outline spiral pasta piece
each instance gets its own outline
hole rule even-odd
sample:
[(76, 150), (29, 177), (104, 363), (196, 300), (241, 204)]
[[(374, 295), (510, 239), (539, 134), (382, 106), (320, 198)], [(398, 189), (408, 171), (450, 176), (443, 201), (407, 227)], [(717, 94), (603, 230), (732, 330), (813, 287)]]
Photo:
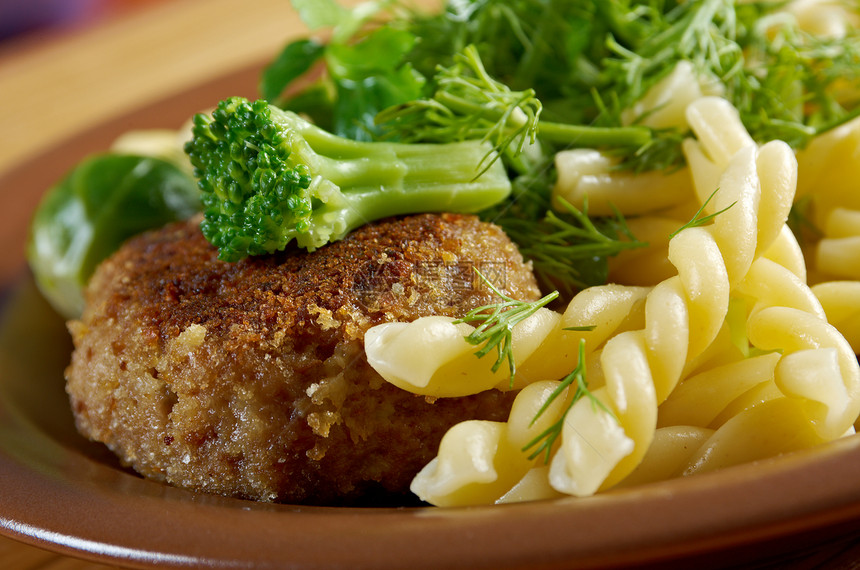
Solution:
[(736, 294), (749, 297), (753, 304), (746, 324), (749, 340), (758, 349), (780, 351), (738, 361), (723, 367), (714, 368), (684, 381), (661, 409), (661, 423), (689, 423), (717, 429), (692, 456), (680, 473), (687, 475), (708, 471), (783, 452), (813, 446), (854, 431), (852, 425), (860, 411), (858, 388), (859, 369), (853, 351), (847, 341), (825, 318), (823, 309), (806, 284), (785, 268), (766, 258), (758, 258)]
[[(475, 330), (471, 325), (456, 322), (453, 318), (437, 316), (423, 317), (409, 323), (393, 322), (372, 327), (365, 335), (365, 350), (369, 364), (389, 382), (410, 392), (431, 397), (453, 397), (470, 395), (495, 387), (501, 390), (518, 389), (535, 381), (560, 378), (576, 364), (577, 357), (575, 349), (579, 335), (565, 329), (575, 326), (564, 320), (563, 316), (548, 309), (542, 308), (512, 328), (512, 349), (517, 375), (511, 380), (507, 366), (502, 366), (494, 370), (492, 358), (477, 359), (474, 355), (476, 348), (464, 339)], [(622, 320), (628, 316), (622, 311), (626, 304), (615, 295), (609, 303), (618, 301), (617, 317)], [(602, 331), (619, 324), (611, 319), (603, 325)], [(629, 289), (628, 302), (635, 302), (635, 289)], [(414, 347), (423, 347), (419, 352)], [(595, 335), (591, 330), (587, 336)]]
[(828, 319), (847, 340), (856, 354), (860, 354), (860, 281), (832, 281), (813, 285), (812, 291), (819, 300)]
[(508, 423), (472, 420), (461, 422), (448, 431), (441, 441), (438, 455), (420, 471), (412, 481), (411, 490), (418, 496), (439, 506), (481, 504), (496, 502), (509, 493), (508, 501), (515, 495), (542, 498), (550, 492), (544, 483), (545, 490), (538, 493), (533, 487), (541, 485), (541, 480), (527, 475), (537, 462), (523, 453), (523, 447), (548, 427), (564, 406), (567, 390), (556, 400), (550, 403), (544, 414), (533, 421), (537, 413), (558, 386), (559, 382), (546, 381), (530, 384), (518, 393), (514, 401)]
[[(644, 301), (648, 288), (609, 285), (585, 290), (569, 304), (563, 315), (543, 308), (512, 328), (512, 344), (517, 374), (512, 383), (505, 365), (493, 372), (491, 358), (474, 358), (475, 347), (464, 339), (475, 329), (469, 324), (455, 323), (453, 318), (435, 316), (419, 318), (409, 323), (391, 322), (372, 327), (365, 335), (365, 351), (369, 364), (389, 382), (412, 393), (434, 397), (453, 397), (470, 395), (495, 387), (503, 390), (518, 389), (531, 383), (544, 380), (555, 380), (566, 375), (578, 363), (576, 348), (583, 339), (587, 346), (598, 346), (621, 328), (638, 326), (636, 307)], [(573, 331), (568, 329), (588, 326), (591, 330)]]
[(557, 205), (563, 200), (583, 210), (587, 204), (589, 215), (613, 215), (617, 209), (631, 215), (649, 213), (672, 207), (685, 202), (693, 196), (688, 174), (683, 170), (667, 173), (657, 171), (635, 174), (616, 170), (617, 161), (605, 153), (592, 149), (573, 149), (557, 153), (554, 159), (559, 178), (553, 189), (553, 203)]
[[(693, 474), (818, 443), (848, 433), (860, 410), (860, 368), (849, 343), (826, 319), (825, 308), (805, 281), (804, 259), (799, 245), (785, 225), (797, 185), (797, 162), (789, 146), (778, 141), (759, 146), (752, 143), (734, 108), (722, 99), (705, 97), (689, 105), (686, 116), (698, 139), (684, 143), (696, 196), (718, 214), (710, 225), (684, 228), (668, 241), (666, 259), (677, 272), (648, 287), (608, 285), (589, 288), (574, 296), (563, 314), (552, 313), (526, 328), (531, 336), (517, 358), (518, 376), (513, 387), (521, 389), (507, 422), (494, 424), (472, 422), (449, 431), (436, 459), (417, 476), (412, 489), (423, 499), (441, 505), (536, 499), (563, 494), (586, 496), (617, 484), (672, 474)], [(591, 397), (578, 399), (570, 387), (539, 415), (559, 377), (585, 364)], [(427, 385), (450, 385), (446, 392), (466, 389), (456, 377), (468, 364), (455, 358), (437, 368)], [(537, 425), (557, 427), (558, 438), (548, 442), (549, 465), (522, 452), (534, 446)], [(564, 370), (543, 365), (555, 353), (563, 353)], [(672, 457), (665, 467), (656, 467), (655, 457)], [(422, 394), (418, 381), (401, 385)], [(584, 342), (580, 363), (572, 348)], [(699, 447), (683, 451), (676, 446), (693, 442)], [(748, 438), (749, 430), (761, 430), (761, 437)], [(422, 327), (417, 321), (403, 327)]]
[(767, 350), (782, 349), (783, 355), (776, 377), (777, 386), (788, 396), (816, 404), (807, 412), (812, 418), (818, 432), (827, 440), (842, 436), (852, 427), (860, 412), (860, 371), (855, 354), (846, 340), (834, 327), (818, 316), (795, 308), (774, 306), (762, 309), (750, 317), (748, 327), (750, 340), (755, 346)]
[(720, 95), (724, 90), (723, 86), (712, 77), (698, 77), (693, 64), (687, 61), (679, 61), (668, 75), (651, 87), (645, 95), (630, 108), (622, 111), (622, 122), (627, 125), (638, 124), (657, 129), (676, 127), (681, 133), (689, 129), (685, 110), (692, 102), (707, 95)]
[(841, 38), (845, 36), (848, 30), (859, 24), (856, 12), (848, 8), (845, 3), (837, 0), (794, 0), (785, 7), (786, 11), (795, 17), (800, 28), (810, 33), (820, 37)]
[(824, 226), (824, 236), (816, 246), (815, 263), (818, 273), (829, 278), (842, 279), (860, 280), (860, 210), (855, 210), (844, 208), (835, 208), (827, 214)]

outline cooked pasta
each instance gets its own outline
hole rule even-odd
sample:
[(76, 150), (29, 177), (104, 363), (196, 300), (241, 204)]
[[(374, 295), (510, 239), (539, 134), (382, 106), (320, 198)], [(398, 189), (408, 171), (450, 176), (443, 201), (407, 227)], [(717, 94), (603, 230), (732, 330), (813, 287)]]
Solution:
[(618, 171), (614, 167), (618, 164), (614, 159), (598, 150), (590, 149), (575, 149), (558, 152), (555, 159), (558, 174), (558, 181), (554, 189), (553, 198), (557, 203), (563, 200), (583, 210), (587, 197), (588, 213), (595, 215), (612, 215), (616, 209), (632, 215), (651, 213), (682, 204), (690, 199), (692, 190), (688, 176), (682, 171), (667, 173), (656, 171), (639, 174)]
[[(449, 336), (431, 332), (430, 319), (371, 328), (366, 349), (370, 363), (385, 377), (408, 390), (427, 395), (466, 395), (478, 386), (520, 390), (507, 423), (469, 422), (449, 431), (436, 458), (413, 480), (413, 492), (433, 504), (450, 505), (528, 500), (565, 494), (583, 496), (614, 486), (701, 472), (816, 444), (849, 433), (860, 410), (860, 369), (849, 342), (827, 319), (827, 307), (842, 315), (860, 315), (859, 292), (848, 283), (807, 286), (803, 251), (786, 224), (797, 184), (797, 163), (790, 148), (780, 141), (755, 146), (730, 104), (718, 97), (701, 97), (687, 106), (686, 119), (696, 136), (683, 145), (689, 167), (682, 172), (689, 190), (709, 213), (719, 212), (710, 225), (687, 227), (668, 239), (682, 225), (675, 217), (653, 214), (630, 221), (641, 234), (651, 232), (658, 243), (638, 254), (642, 261), (664, 256), (664, 262), (634, 284), (590, 287), (573, 297), (562, 315), (543, 309), (513, 329), (517, 374), (511, 383), (503, 373), (487, 374), (490, 364), (475, 358), (463, 337), (470, 326), (448, 324)], [(560, 378), (578, 366), (576, 348), (581, 342), (591, 398), (575, 399), (570, 386), (538, 415)], [(600, 154), (579, 153), (559, 161), (572, 160), (574, 177), (599, 176), (607, 184), (617, 176)], [(524, 453), (547, 426), (562, 421), (557, 441), (549, 448), (549, 462), (542, 453)], [(853, 213), (833, 209), (831, 231), (834, 236), (853, 232)], [(420, 343), (425, 355), (442, 355), (429, 368), (407, 348)], [(558, 195), (575, 201), (578, 197), (564, 190)], [(685, 200), (681, 192), (665, 206)], [(448, 343), (458, 344), (454, 357)], [(640, 206), (625, 204), (639, 214)]]
[[(637, 239), (647, 244), (647, 247), (625, 250), (609, 260), (609, 282), (643, 286), (652, 286), (675, 274), (675, 270), (668, 258), (668, 245), (672, 234), (684, 223), (683, 219), (661, 215), (647, 215), (633, 218), (627, 221), (628, 228)], [(692, 213), (685, 218), (690, 219)]]
[(720, 95), (724, 89), (716, 79), (698, 76), (691, 62), (681, 60), (670, 73), (651, 88), (644, 97), (622, 113), (622, 121), (626, 124), (640, 124), (655, 128), (668, 128), (675, 127), (684, 132), (688, 128), (686, 109), (692, 102), (707, 95)]
[(855, 353), (860, 353), (860, 281), (831, 281), (813, 285), (812, 290), (821, 303), (828, 320), (840, 331), (852, 347)]
[[(718, 188), (714, 209), (729, 208), (709, 227), (684, 229), (669, 243), (669, 258), (678, 270), (678, 276), (660, 283), (649, 294), (646, 301), (646, 325), (644, 330), (625, 332), (610, 339), (602, 350), (601, 361), (607, 396), (606, 406), (612, 410), (628, 441), (629, 453), (612, 461), (605, 461), (604, 441), (584, 440), (581, 434), (589, 433), (586, 424), (595, 421), (586, 414), (566, 417), (561, 446), (552, 461), (550, 479), (554, 488), (576, 495), (586, 495), (619, 482), (639, 465), (652, 440), (657, 422), (657, 407), (673, 390), (687, 361), (700, 355), (716, 338), (728, 313), (730, 292), (747, 274), (758, 249), (765, 249), (777, 236), (787, 216), (793, 190), (791, 151), (779, 142), (756, 149), (745, 134), (734, 111), (723, 99), (704, 98), (692, 104), (688, 112), (690, 123), (699, 139), (687, 145), (689, 163), (702, 165), (694, 179), (699, 195)], [(584, 460), (579, 452), (587, 445), (600, 450), (602, 462)], [(573, 406), (572, 412), (589, 404), (582, 400)], [(619, 449), (617, 442), (609, 445)]]
[(855, 310), (860, 302), (853, 294), (860, 290), (860, 198), (854, 184), (860, 174), (860, 117), (816, 137), (809, 146), (798, 153), (799, 174), (797, 196), (804, 205), (803, 212), (820, 232), (820, 239), (811, 241), (806, 248), (810, 268), (808, 280), (824, 305), (828, 318), (848, 339), (855, 352), (860, 353), (860, 311)]
[(850, 27), (856, 27), (858, 23), (856, 14), (845, 5), (846, 3), (840, 0), (795, 0), (786, 5), (786, 11), (795, 17), (800, 28), (817, 36), (839, 38), (844, 37)]

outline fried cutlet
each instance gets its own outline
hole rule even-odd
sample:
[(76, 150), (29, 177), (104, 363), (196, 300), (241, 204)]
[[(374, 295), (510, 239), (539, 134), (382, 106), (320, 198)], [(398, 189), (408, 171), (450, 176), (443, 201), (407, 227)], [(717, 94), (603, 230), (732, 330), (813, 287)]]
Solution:
[(436, 453), (441, 437), (452, 424), (469, 419), (505, 420), (513, 396), (494, 390), (468, 397), (432, 400), (409, 393), (385, 382), (365, 361), (362, 336), (369, 327), (387, 321), (409, 321), (428, 314), (459, 317), (471, 309), (494, 301), (494, 294), (476, 275), (476, 268), (510, 297), (532, 300), (540, 295), (530, 268), (501, 229), (471, 216), (425, 214), (371, 224), (312, 253), (296, 250), (229, 263), (217, 260), (217, 252), (202, 236), (196, 219), (134, 237), (97, 269), (86, 291), (87, 307), (81, 318), (68, 324), (76, 347), (67, 374), (67, 389), (80, 432), (105, 444), (125, 463), (146, 477), (188, 489), (262, 501), (332, 505), (355, 504), (406, 496), (411, 479)]

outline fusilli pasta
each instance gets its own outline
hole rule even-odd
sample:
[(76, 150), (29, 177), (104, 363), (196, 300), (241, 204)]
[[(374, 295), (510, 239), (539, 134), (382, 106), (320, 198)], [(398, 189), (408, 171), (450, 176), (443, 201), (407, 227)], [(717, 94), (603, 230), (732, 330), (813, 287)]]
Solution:
[[(368, 359), (384, 376), (403, 388), (427, 395), (463, 395), (492, 386), (520, 389), (507, 423), (465, 422), (448, 432), (437, 457), (413, 481), (413, 492), (439, 506), (530, 499), (566, 494), (585, 496), (614, 485), (713, 469), (838, 437), (850, 430), (860, 408), (860, 371), (850, 345), (828, 321), (821, 303), (805, 282), (804, 256), (785, 224), (796, 188), (796, 162), (789, 146), (779, 141), (756, 147), (733, 109), (723, 98), (703, 97), (688, 106), (687, 119), (697, 137), (685, 143), (691, 190), (713, 212), (720, 212), (709, 226), (684, 228), (666, 243), (666, 259), (675, 272), (650, 286), (608, 285), (588, 288), (574, 297), (562, 315), (543, 309), (513, 330), (518, 374), (512, 385), (502, 375), (483, 374), (463, 337), (469, 326), (446, 323), (448, 335), (439, 334), (430, 318), (372, 328), (367, 341)], [(560, 378), (577, 365), (574, 349), (582, 341), (592, 396), (574, 402), (570, 387), (534, 420)], [(564, 421), (548, 464), (523, 452), (548, 425)], [(436, 367), (416, 360), (408, 347), (422, 343), (436, 358)], [(672, 218), (652, 217), (640, 224), (665, 229), (679, 226)], [(608, 163), (596, 155), (582, 155), (587, 168), (608, 169)], [(410, 354), (392, 368), (390, 354)], [(763, 434), (751, 443), (747, 435), (753, 428)], [(588, 325), (592, 330), (568, 330)]]

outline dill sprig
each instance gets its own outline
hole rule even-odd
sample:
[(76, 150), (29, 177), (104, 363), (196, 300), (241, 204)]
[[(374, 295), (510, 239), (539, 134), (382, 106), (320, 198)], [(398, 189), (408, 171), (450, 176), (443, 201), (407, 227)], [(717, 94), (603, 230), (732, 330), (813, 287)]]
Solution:
[(716, 188), (703, 203), (691, 219), (669, 235), (670, 239), (674, 237), (685, 229), (695, 227), (701, 227), (712, 221), (715, 217), (723, 213), (733, 207), (736, 203), (736, 200), (724, 208), (714, 213), (702, 216), (702, 214), (711, 200), (720, 189)]
[(588, 398), (592, 404), (614, 417), (612, 411), (589, 390), (586, 378), (585, 349), (585, 339), (581, 339), (579, 345), (579, 358), (577, 366), (559, 384), (553, 391), (537, 412), (529, 424), (533, 426), (553, 402), (563, 394), (568, 387), (575, 386), (573, 397), (559, 419), (553, 423), (524, 446), (521, 451), (527, 452), (532, 449), (529, 459), (534, 459), (543, 453), (545, 463), (549, 463), (554, 444), (562, 432), (567, 415), (574, 405), (583, 398)]
[(437, 142), (457, 140), (481, 139), (490, 141), (498, 153), (515, 157), (521, 153), (527, 144), (533, 144), (536, 140), (569, 147), (641, 147), (651, 141), (651, 129), (638, 126), (622, 126), (608, 127), (541, 121), (542, 105), (533, 89), (513, 90), (487, 72), (476, 45), (470, 44), (453, 56), (453, 65), (439, 66), (433, 79), (436, 89), (430, 98), (411, 101), (381, 111), (376, 117), (377, 124), (383, 126), (387, 136), (410, 142)]
[[(725, 97), (738, 109), (743, 123), (755, 141), (783, 140), (795, 148), (803, 148), (811, 138), (858, 115), (858, 92), (856, 88), (860, 80), (860, 34), (853, 32), (838, 38), (818, 36), (801, 30), (791, 18), (769, 18), (781, 8), (781, 3), (739, 3), (728, 0), (704, 0), (673, 5), (655, 1), (639, 5), (633, 33), (610, 35), (606, 44), (610, 53), (602, 60), (601, 91), (614, 94), (601, 100), (599, 123), (618, 123), (622, 111), (638, 100), (681, 61), (692, 62), (698, 76), (723, 85)], [(654, 132), (661, 154), (649, 156), (642, 148), (624, 162), (637, 170), (664, 168), (677, 131)], [(607, 4), (632, 13), (618, 2), (610, 0)], [(682, 156), (678, 151), (673, 158), (681, 162)]]
[(739, 110), (742, 120), (754, 138), (759, 141), (778, 139), (786, 142), (795, 148), (804, 148), (812, 138), (852, 119), (860, 113), (857, 87), (860, 80), (860, 36), (855, 29), (843, 37), (820, 36), (800, 30), (793, 22), (783, 22), (779, 25), (769, 25), (769, 19), (753, 20), (745, 26), (746, 33), (741, 40), (745, 50), (745, 72), (736, 74), (726, 80), (727, 96)]
[[(437, 89), (431, 98), (415, 100), (386, 109), (377, 114), (376, 123), (383, 126), (388, 136), (407, 142), (434, 142), (479, 139), (492, 142), (494, 151), (487, 156), (508, 153), (517, 156), (527, 144), (533, 143), (542, 106), (532, 90), (514, 91), (491, 77), (486, 71), (475, 46), (469, 45), (462, 52), (455, 54), (453, 66), (439, 68), (435, 77)], [(485, 161), (483, 167), (488, 168), (492, 161)]]
[(510, 205), (510, 210), (486, 217), (498, 224), (518, 245), (520, 252), (533, 263), (534, 272), (543, 289), (558, 289), (566, 300), (578, 291), (591, 286), (605, 283), (608, 277), (608, 258), (615, 256), (623, 251), (645, 247), (647, 243), (640, 241), (632, 234), (620, 212), (613, 217), (591, 218), (588, 213), (588, 203), (586, 199), (581, 211), (565, 200), (559, 200), (559, 211), (547, 209), (538, 219), (522, 215), (517, 203)]
[(512, 332), (515, 326), (532, 315), (558, 297), (558, 292), (554, 291), (535, 301), (525, 301), (513, 299), (500, 291), (481, 273), (475, 270), (488, 288), (502, 300), (496, 303), (475, 308), (456, 320), (457, 323), (479, 323), (471, 333), (465, 337), (466, 341), (475, 346), (481, 346), (474, 354), (480, 358), (495, 350), (496, 358), (491, 371), (496, 372), (506, 361), (510, 372), (510, 380), (512, 386), (516, 372), (516, 365), (513, 353)]

